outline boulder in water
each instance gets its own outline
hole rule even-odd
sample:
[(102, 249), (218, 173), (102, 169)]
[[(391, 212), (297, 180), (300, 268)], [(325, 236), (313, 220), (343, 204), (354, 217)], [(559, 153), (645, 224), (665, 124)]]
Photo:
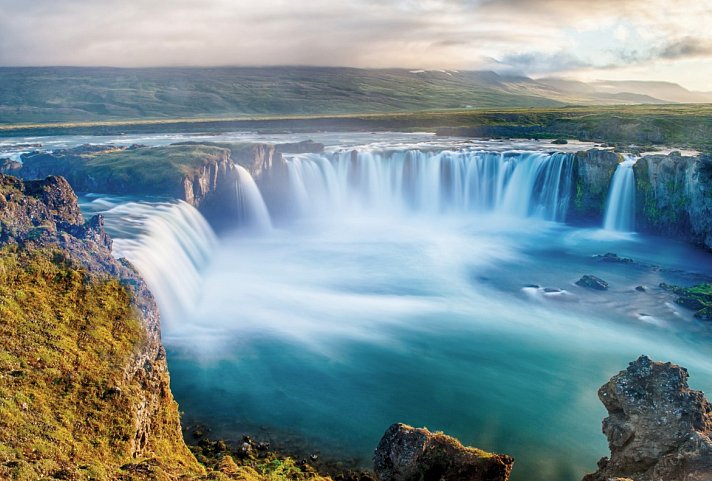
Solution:
[(379, 481), (505, 481), (509, 479), (514, 461), (510, 456), (490, 453), (474, 448), (464, 446), (454, 438), (441, 433), (434, 433), (422, 428), (415, 428), (399, 423), (389, 427), (382, 438), (374, 454), (374, 470)]
[(603, 420), (603, 431), (608, 439), (611, 457), (600, 459), (598, 471), (584, 477), (583, 481), (607, 481), (611, 479), (628, 478), (637, 481), (712, 481), (712, 407), (705, 398), (702, 392), (689, 389), (687, 382), (688, 373), (685, 368), (669, 363), (655, 362), (645, 356), (641, 356), (599, 389), (598, 395), (610, 415)]
[(612, 263), (633, 263), (633, 259), (625, 257), (621, 257), (614, 253), (608, 253), (601, 255), (597, 255), (596, 257), (603, 262)]
[(582, 287), (598, 290), (607, 290), (609, 286), (607, 282), (593, 275), (584, 275), (575, 283)]

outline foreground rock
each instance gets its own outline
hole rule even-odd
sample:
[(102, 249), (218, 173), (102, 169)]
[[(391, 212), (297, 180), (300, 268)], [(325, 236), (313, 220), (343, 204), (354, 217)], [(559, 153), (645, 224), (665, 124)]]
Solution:
[(703, 392), (690, 390), (687, 384), (688, 370), (676, 365), (651, 361), (647, 356), (642, 356), (599, 389), (599, 397), (610, 414), (603, 420), (603, 431), (608, 439), (611, 457), (599, 460), (599, 471), (584, 477), (584, 481), (606, 481), (619, 478), (628, 478), (634, 481), (712, 481), (712, 407), (705, 398)]
[(426, 429), (415, 428), (402, 424), (392, 424), (384, 434), (374, 454), (374, 468), (377, 478), (381, 481), (505, 481), (509, 479), (514, 461), (510, 456), (488, 453), (475, 448), (465, 447), (455, 439), (440, 433), (432, 433)]
[(588, 288), (596, 290), (607, 290), (609, 286), (607, 282), (593, 275), (584, 275), (575, 283), (582, 287)]

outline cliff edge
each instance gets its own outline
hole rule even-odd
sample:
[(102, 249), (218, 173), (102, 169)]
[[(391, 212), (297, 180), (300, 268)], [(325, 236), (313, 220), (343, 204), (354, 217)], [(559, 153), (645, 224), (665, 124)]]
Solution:
[(103, 230), (103, 220), (98, 216), (85, 223), (70, 185), (61, 176), (27, 182), (0, 174), (0, 478), (21, 480), (42, 479), (175, 479), (187, 475), (201, 475), (203, 470), (183, 442), (177, 408), (171, 394), (164, 350), (160, 342), (159, 314), (154, 300), (140, 276), (127, 261), (111, 257), (111, 241)]

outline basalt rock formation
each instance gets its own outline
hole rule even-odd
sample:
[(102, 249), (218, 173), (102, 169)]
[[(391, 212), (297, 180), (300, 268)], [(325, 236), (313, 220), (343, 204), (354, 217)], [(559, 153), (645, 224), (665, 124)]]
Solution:
[(374, 470), (379, 481), (508, 481), (514, 462), (510, 456), (490, 453), (474, 448), (465, 447), (455, 439), (441, 433), (434, 433), (422, 428), (415, 428), (402, 424), (392, 424), (384, 434), (374, 454)]
[(111, 240), (104, 231), (101, 216), (85, 223), (70, 185), (61, 177), (26, 182), (0, 174), (0, 353), (0, 479), (145, 479), (127, 474), (134, 467), (149, 462), (152, 475), (146, 479), (175, 479), (179, 476), (201, 474), (202, 470), (183, 442), (177, 408), (171, 394), (164, 350), (160, 342), (159, 314), (156, 303), (140, 276), (126, 260), (115, 260), (111, 254)]
[(598, 149), (577, 152), (574, 167), (575, 182), (574, 183), (575, 189), (570, 210), (570, 215), (574, 221), (591, 222), (600, 222), (603, 218), (610, 182), (619, 162), (623, 160), (622, 156), (610, 150)]
[(636, 181), (636, 199), (638, 226), (641, 230), (691, 241), (712, 249), (712, 156), (689, 157), (674, 152), (669, 155), (651, 155), (641, 158), (634, 166)]
[(655, 362), (642, 355), (598, 390), (598, 394), (609, 414), (603, 421), (603, 431), (607, 438), (611, 452), (610, 458), (601, 458), (597, 472), (585, 476), (583, 481), (608, 481), (612, 479), (629, 479), (635, 481), (712, 481), (712, 407), (705, 398), (702, 392), (689, 389), (687, 382), (688, 374), (686, 369), (670, 363)]

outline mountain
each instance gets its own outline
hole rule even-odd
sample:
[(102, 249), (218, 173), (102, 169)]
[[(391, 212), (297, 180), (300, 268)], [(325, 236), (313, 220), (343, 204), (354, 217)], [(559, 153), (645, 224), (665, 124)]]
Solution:
[(622, 81), (600, 81), (592, 84), (598, 92), (612, 94), (616, 94), (624, 92), (634, 92), (663, 100), (667, 102), (678, 103), (707, 103), (712, 102), (712, 92), (700, 92), (690, 91), (677, 84), (669, 82)]
[(458, 109), (488, 109), (550, 107), (573, 105), (609, 105), (712, 101), (712, 95), (687, 91), (678, 85), (658, 82), (599, 82), (591, 84), (561, 79), (532, 79), (524, 76), (504, 75), (486, 71), (421, 70), (302, 67), (149, 68), (137, 69), (66, 67), (6, 68), (0, 68), (0, 124), (118, 120), (137, 119), (214, 118), (264, 115), (320, 115)]

